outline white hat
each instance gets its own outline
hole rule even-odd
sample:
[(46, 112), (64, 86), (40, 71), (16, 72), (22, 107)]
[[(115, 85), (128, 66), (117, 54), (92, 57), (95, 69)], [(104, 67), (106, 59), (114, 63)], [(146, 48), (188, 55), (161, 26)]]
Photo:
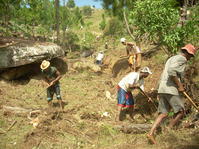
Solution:
[(125, 38), (121, 38), (120, 41), (121, 42), (126, 42), (126, 39)]
[(144, 67), (139, 71), (142, 72), (146, 72), (150, 74), (152, 74), (152, 73), (148, 67)]
[(41, 69), (43, 70), (47, 69), (50, 65), (50, 62), (46, 60), (43, 60), (40, 66)]

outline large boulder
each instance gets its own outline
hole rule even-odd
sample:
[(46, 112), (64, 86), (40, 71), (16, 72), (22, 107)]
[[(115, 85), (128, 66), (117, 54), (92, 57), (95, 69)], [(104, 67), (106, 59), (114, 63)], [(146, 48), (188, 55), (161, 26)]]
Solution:
[(5, 79), (7, 80), (11, 80), (19, 78), (40, 71), (40, 67), (39, 66), (42, 60), (46, 59), (49, 60), (53, 60), (56, 58), (60, 57), (65, 56), (65, 53), (63, 49), (59, 46), (53, 43), (43, 42), (38, 42), (23, 40), (22, 39), (0, 38), (0, 76)]
[(0, 69), (8, 68), (12, 67), (16, 67), (28, 64), (35, 62), (39, 62), (44, 59), (52, 59), (52, 58), (64, 56), (65, 54), (64, 50), (59, 46), (53, 43), (49, 43), (45, 42), (46, 43), (37, 42), (33, 42), (27, 41), (25, 42), (20, 42), (12, 45), (4, 46), (0, 47)]

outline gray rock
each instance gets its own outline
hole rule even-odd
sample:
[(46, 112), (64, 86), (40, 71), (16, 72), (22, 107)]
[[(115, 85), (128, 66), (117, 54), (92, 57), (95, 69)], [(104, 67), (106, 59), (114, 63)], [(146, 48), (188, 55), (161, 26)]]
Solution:
[(13, 45), (9, 46), (0, 48), (0, 69), (8, 68), (13, 67), (17, 67), (23, 65), (29, 64), (35, 62), (39, 62), (44, 59), (52, 59), (52, 58), (64, 56), (65, 54), (64, 50), (59, 46), (53, 43), (49, 43), (45, 42), (46, 43), (34, 42), (36, 43), (28, 42), (22, 42), (24, 43), (20, 43)]
[(81, 53), (81, 57), (85, 57), (83, 58), (91, 56), (93, 53), (94, 52), (90, 50), (86, 50)]

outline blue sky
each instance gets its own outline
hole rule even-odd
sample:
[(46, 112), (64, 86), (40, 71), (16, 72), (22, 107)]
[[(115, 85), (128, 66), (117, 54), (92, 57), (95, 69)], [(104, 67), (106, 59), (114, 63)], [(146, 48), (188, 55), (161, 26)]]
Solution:
[[(93, 1), (95, 0), (74, 0), (76, 5), (77, 6), (81, 7), (82, 6), (88, 5), (92, 6), (95, 5), (95, 8), (102, 8), (101, 4), (102, 3), (98, 1), (98, 2)], [(68, 0), (65, 1), (67, 2)]]

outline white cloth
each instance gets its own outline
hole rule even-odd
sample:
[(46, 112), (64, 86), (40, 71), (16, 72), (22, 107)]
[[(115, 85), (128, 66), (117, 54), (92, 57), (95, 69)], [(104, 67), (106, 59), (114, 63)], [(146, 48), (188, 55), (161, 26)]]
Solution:
[(101, 61), (103, 59), (104, 55), (103, 53), (98, 53), (97, 58), (96, 56), (96, 60)]
[(139, 79), (140, 74), (137, 72), (132, 72), (130, 73), (123, 78), (122, 79), (118, 84), (119, 86), (127, 92), (130, 88), (128, 87), (131, 85), (139, 85), (142, 90), (144, 90), (144, 79)]
[(134, 46), (135, 50), (136, 50), (136, 54), (137, 54), (141, 53), (141, 49), (137, 46)]

